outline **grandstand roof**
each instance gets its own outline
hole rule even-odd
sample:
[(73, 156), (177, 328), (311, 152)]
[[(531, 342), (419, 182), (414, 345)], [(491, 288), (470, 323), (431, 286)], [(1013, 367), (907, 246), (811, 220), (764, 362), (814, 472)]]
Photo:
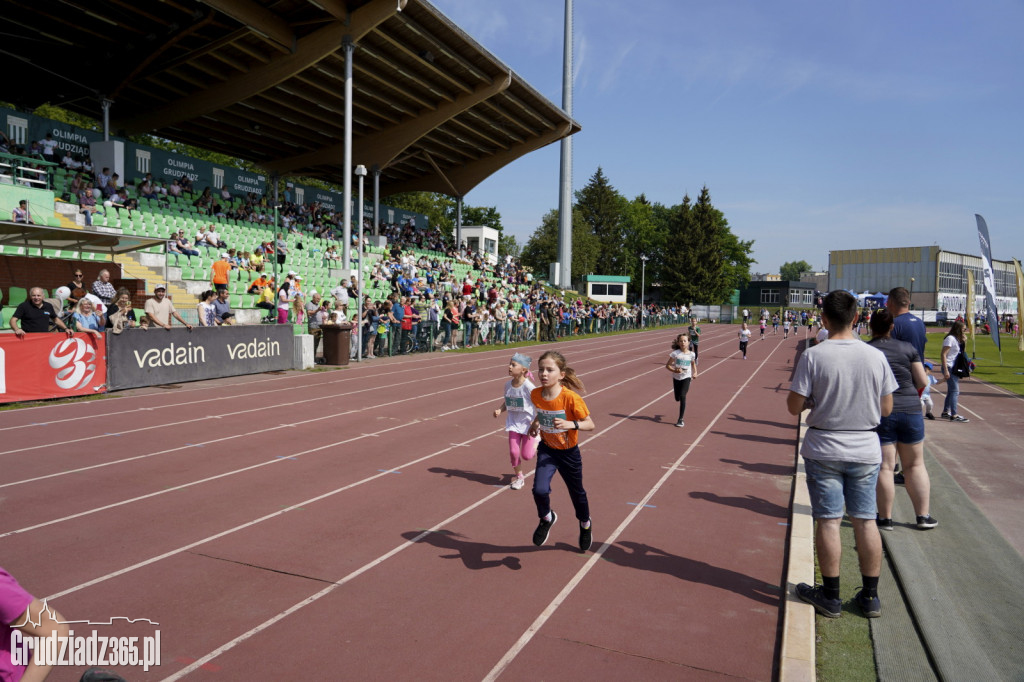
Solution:
[[(33, 248), (111, 254), (115, 255), (163, 245), (165, 240), (100, 231), (41, 226), (2, 220), (0, 224), (0, 246), (28, 249)], [(5, 255), (19, 255), (13, 252), (5, 250)]]
[(340, 184), (343, 178), (345, 39), (349, 35), (356, 46), (353, 62), (353, 163), (381, 167), (381, 194), (421, 190), (462, 196), (491, 174), (521, 156), (580, 130), (579, 125), (429, 4), (420, 0), (171, 0), (159, 2), (127, 2), (123, 0), (63, 0), (59, 2), (0, 1), (7, 29), (1, 52), (6, 74), (18, 74), (2, 97), (28, 109), (49, 102), (98, 119), (103, 97), (112, 100), (111, 127), (114, 134), (148, 133), (249, 160), (279, 174), (309, 176)]

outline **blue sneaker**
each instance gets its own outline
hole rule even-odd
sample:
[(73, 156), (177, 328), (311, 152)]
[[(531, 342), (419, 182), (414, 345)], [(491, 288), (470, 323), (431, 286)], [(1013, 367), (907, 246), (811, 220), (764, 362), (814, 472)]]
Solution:
[(812, 605), (817, 613), (830, 618), (837, 618), (841, 617), (842, 603), (839, 599), (829, 599), (825, 597), (823, 586), (812, 586), (805, 583), (799, 583), (795, 589), (796, 595), (802, 600)]
[(855, 595), (854, 600), (860, 608), (866, 618), (876, 618), (881, 616), (881, 607), (879, 598), (877, 596), (869, 597), (864, 594), (863, 589)]

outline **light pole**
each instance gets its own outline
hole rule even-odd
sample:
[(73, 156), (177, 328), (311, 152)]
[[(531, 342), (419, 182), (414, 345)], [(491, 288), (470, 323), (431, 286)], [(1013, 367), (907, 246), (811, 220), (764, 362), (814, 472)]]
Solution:
[(915, 277), (910, 277), (910, 298), (909, 305), (910, 309), (913, 309), (913, 299), (912, 301), (913, 294), (913, 290), (915, 281)]
[(356, 280), (357, 308), (357, 316), (355, 327), (358, 331), (357, 363), (362, 361), (362, 347), (363, 343), (362, 334), (363, 298), (363, 266), (364, 262), (363, 249), (364, 207), (364, 180), (367, 173), (365, 166), (357, 165), (353, 172), (358, 178), (358, 260)]
[(645, 309), (644, 302), (645, 280), (645, 269), (646, 263), (649, 259), (645, 254), (641, 254), (640, 259), (642, 263), (642, 279), (640, 295), (640, 304), (641, 328), (645, 328)]

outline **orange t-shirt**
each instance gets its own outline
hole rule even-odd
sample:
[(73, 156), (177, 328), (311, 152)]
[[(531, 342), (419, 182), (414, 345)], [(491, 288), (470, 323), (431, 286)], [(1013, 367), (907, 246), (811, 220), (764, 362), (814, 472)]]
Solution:
[(228, 274), (231, 269), (231, 265), (229, 261), (224, 259), (220, 259), (212, 264), (213, 276), (212, 282), (215, 284), (228, 284)]
[(589, 411), (584, 401), (580, 395), (563, 386), (560, 393), (554, 400), (548, 401), (542, 397), (543, 391), (542, 387), (535, 388), (531, 393), (531, 399), (537, 410), (541, 437), (544, 443), (552, 448), (562, 450), (570, 449), (577, 445), (578, 439), (578, 431), (574, 429), (566, 430), (554, 429), (553, 420), (559, 418), (571, 421), (578, 421), (589, 417)]

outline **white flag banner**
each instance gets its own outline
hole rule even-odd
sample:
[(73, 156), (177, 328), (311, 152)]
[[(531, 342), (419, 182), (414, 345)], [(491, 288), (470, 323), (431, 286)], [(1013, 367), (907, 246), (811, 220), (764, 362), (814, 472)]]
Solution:
[(989, 232), (985, 221), (982, 216), (976, 214), (976, 218), (981, 249), (985, 293), (987, 308), (987, 314), (986, 318), (989, 324), (993, 341), (1001, 353), (999, 329), (999, 317), (995, 299), (996, 295), (992, 262)]

